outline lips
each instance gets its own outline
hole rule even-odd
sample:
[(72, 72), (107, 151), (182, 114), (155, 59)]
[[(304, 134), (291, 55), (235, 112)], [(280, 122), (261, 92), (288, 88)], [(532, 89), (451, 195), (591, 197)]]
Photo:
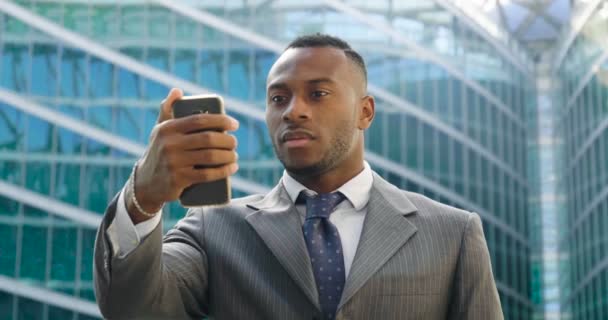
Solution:
[(315, 139), (313, 135), (309, 132), (305, 130), (297, 129), (299, 130), (287, 130), (282, 133), (280, 137), (280, 141), (288, 148), (296, 148), (303, 147), (307, 146), (310, 142)]
[(284, 142), (295, 140), (313, 140), (314, 136), (310, 133), (304, 130), (285, 130), (281, 135), (281, 141)]

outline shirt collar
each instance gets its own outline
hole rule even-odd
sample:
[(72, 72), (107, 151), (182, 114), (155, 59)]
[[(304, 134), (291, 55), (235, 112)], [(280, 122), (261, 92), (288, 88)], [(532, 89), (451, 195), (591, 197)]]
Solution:
[[(360, 210), (366, 205), (369, 200), (369, 195), (373, 182), (373, 177), (371, 169), (367, 161), (364, 161), (364, 169), (357, 175), (333, 192), (338, 191), (342, 193), (351, 203), (355, 210)], [(295, 203), (297, 198), (302, 191), (306, 191), (307, 193), (318, 194), (315, 192), (308, 189), (289, 175), (286, 170), (284, 170), (282, 180), (282, 182), (291, 200)]]

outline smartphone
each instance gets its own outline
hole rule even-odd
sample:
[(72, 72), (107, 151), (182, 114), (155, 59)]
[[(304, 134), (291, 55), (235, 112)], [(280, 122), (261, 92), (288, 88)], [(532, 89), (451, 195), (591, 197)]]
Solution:
[[(211, 205), (219, 205), (226, 204), (230, 201), (231, 193), (230, 181), (228, 177), (220, 180), (209, 182), (194, 184), (184, 189), (179, 199), (182, 206), (187, 207), (195, 207)], [(203, 113), (216, 114), (225, 114), (224, 105), (222, 97), (214, 94), (206, 94), (204, 95), (185, 96), (173, 103), (173, 114), (174, 118), (186, 117), (191, 115)], [(195, 165), (195, 169), (205, 168), (205, 165)]]

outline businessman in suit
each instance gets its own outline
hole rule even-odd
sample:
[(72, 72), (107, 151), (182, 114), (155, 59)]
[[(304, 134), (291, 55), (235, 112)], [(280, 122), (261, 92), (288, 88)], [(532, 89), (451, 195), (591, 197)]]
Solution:
[[(108, 319), (199, 319), (205, 316), (220, 319), (503, 319), (502, 312), (490, 265), (489, 255), (478, 215), (441, 204), (418, 194), (400, 190), (373, 172), (364, 160), (364, 133), (374, 118), (374, 98), (366, 94), (367, 76), (364, 60), (347, 43), (335, 37), (317, 34), (295, 39), (272, 66), (267, 79), (266, 121), (276, 154), (285, 169), (283, 177), (268, 194), (234, 199), (228, 206), (193, 209), (163, 238), (159, 212), (164, 203), (177, 199), (184, 188), (192, 184), (224, 178), (237, 172), (236, 139), (226, 132), (237, 130), (238, 123), (228, 116), (204, 114), (177, 119), (171, 118), (171, 104), (182, 96), (181, 90), (173, 89), (162, 104), (158, 122), (152, 131), (148, 149), (135, 167), (126, 187), (110, 203), (98, 232), (95, 250), (95, 287), (100, 310)], [(225, 133), (199, 130), (221, 128)], [(208, 165), (205, 169), (193, 169), (196, 164)]]

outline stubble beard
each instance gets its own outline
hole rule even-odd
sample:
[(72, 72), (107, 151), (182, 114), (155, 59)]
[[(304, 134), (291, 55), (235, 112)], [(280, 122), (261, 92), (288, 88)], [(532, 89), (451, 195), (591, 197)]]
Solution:
[(273, 147), (277, 157), (287, 171), (293, 175), (309, 177), (319, 176), (337, 167), (346, 157), (353, 143), (353, 134), (355, 134), (355, 129), (348, 121), (344, 121), (338, 128), (332, 139), (331, 144), (322, 157), (320, 161), (304, 167), (296, 166), (289, 162), (285, 154), (282, 154), (279, 150), (275, 139), (273, 139)]

